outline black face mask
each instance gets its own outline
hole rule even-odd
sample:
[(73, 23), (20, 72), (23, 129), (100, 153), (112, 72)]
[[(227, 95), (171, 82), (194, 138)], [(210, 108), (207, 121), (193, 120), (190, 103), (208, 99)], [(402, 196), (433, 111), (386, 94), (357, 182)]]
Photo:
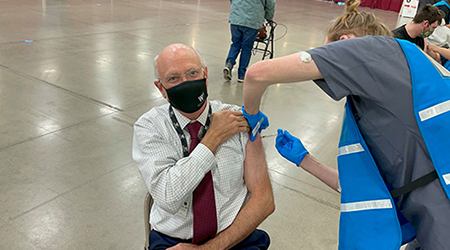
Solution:
[(193, 113), (199, 110), (203, 105), (206, 101), (208, 95), (207, 91), (206, 82), (206, 78), (194, 80), (182, 82), (182, 83), (166, 90), (167, 95), (170, 103), (173, 107), (185, 113)]

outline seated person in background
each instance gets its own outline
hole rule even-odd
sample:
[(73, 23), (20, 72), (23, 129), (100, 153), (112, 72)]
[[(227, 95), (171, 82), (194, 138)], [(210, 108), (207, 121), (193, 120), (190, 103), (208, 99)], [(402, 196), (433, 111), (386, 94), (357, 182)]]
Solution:
[(267, 249), (270, 242), (269, 236), (263, 231), (255, 228), (274, 211), (274, 200), (263, 148), (260, 136), (253, 142), (248, 141), (249, 126), (238, 107), (207, 99), (208, 73), (207, 68), (196, 50), (183, 44), (173, 44), (166, 47), (155, 59), (155, 85), (169, 103), (152, 109), (140, 117), (134, 126), (133, 157), (154, 201), (151, 211), (150, 221), (153, 228), (150, 233), (150, 249), (249, 249)]
[(450, 19), (449, 21), (450, 13), (450, 1), (448, 0), (444, 0), (436, 3), (433, 5), (435, 6), (440, 9), (440, 10), (444, 12), (444, 17), (443, 17), (445, 22), (445, 26), (448, 28), (450, 28)]
[(445, 14), (436, 7), (429, 4), (427, 4), (417, 12), (415, 16), (412, 21), (393, 30), (392, 29), (393, 37), (409, 41), (415, 44), (419, 47), (426, 53), (427, 53), (439, 62), (439, 56), (427, 50), (427, 44), (426, 37), (430, 36), (433, 32), (440, 24), (445, 15)]

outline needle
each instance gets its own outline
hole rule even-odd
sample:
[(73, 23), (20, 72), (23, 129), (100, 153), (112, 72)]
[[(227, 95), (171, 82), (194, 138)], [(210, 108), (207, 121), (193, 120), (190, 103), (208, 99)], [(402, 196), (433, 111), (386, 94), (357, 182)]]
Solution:
[(269, 134), (271, 135), (267, 135), (261, 136), (261, 138), (265, 138), (277, 136), (277, 134)]

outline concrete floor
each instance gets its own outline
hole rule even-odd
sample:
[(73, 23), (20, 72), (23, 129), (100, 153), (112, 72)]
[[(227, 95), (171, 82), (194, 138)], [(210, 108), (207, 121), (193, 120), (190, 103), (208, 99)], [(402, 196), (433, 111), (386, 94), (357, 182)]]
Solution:
[[(152, 58), (168, 44), (178, 42), (194, 46), (204, 55), (209, 69), (209, 85), (210, 99), (242, 105), (242, 83), (223, 81), (222, 70), (230, 42), (228, 18), (229, 1), (223, 0), (65, 0), (0, 0), (0, 189), (0, 249), (142, 249), (145, 240), (144, 231), (143, 204), (146, 188), (131, 157), (132, 124), (146, 111), (165, 102), (153, 84)], [(310, 81), (296, 84), (270, 87), (263, 98), (262, 109), (270, 118), (271, 126), (263, 132), (268, 164), (276, 198), (276, 211), (260, 226), (272, 236), (272, 249), (335, 249), (337, 242), (339, 195), (303, 171), (279, 156), (274, 147), (274, 136), (277, 128), (283, 128), (300, 137), (313, 155), (331, 166), (336, 166), (337, 143), (342, 119), (343, 103), (331, 100)], [(323, 43), (329, 22), (343, 11), (344, 7), (332, 3), (308, 0), (277, 0), (275, 20), (280, 24), (276, 31), (275, 53), (277, 57), (318, 46)], [(361, 8), (361, 10), (376, 12), (390, 28), (394, 28), (398, 13)], [(256, 54), (250, 63), (261, 60), (262, 54)]]

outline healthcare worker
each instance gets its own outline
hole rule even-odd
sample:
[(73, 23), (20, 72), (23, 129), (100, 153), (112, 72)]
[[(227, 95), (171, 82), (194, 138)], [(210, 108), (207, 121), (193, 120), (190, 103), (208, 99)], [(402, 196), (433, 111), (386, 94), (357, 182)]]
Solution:
[(330, 29), (324, 46), (280, 58), (258, 62), (248, 69), (244, 84), (244, 102), (243, 111), (252, 128), (251, 139), (269, 125), (266, 116), (259, 111), (261, 98), (267, 87), (272, 84), (298, 82), (312, 80), (333, 99), (338, 100), (346, 97), (347, 103), (338, 152), (338, 172), (314, 159), (306, 150), (299, 139), (282, 130), (278, 130), (276, 148), (282, 156), (309, 172), (335, 190), (341, 190), (341, 207), (339, 239), (339, 249), (384, 249), (399, 249), (402, 244), (413, 241), (407, 249), (441, 250), (450, 248), (450, 157), (448, 153), (450, 149), (450, 73), (410, 42), (392, 38), (387, 27), (372, 14), (357, 11), (360, 1), (346, 0), (346, 14), (337, 18)]

